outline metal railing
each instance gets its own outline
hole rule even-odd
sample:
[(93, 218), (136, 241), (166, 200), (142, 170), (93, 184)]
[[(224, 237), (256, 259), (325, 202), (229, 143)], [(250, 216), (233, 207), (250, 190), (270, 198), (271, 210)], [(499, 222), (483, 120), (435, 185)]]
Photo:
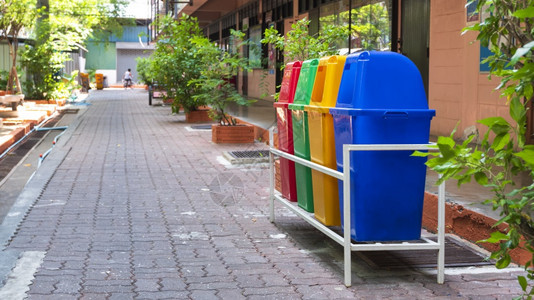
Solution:
[[(444, 280), (445, 246), (445, 182), (440, 185), (438, 191), (438, 210), (437, 241), (433, 241), (425, 237), (421, 237), (421, 242), (417, 243), (411, 242), (397, 242), (387, 243), (379, 242), (355, 244), (351, 242), (351, 217), (351, 205), (350, 200), (351, 194), (350, 173), (350, 152), (355, 151), (390, 151), (407, 150), (438, 151), (432, 144), (401, 144), (343, 145), (343, 173), (285, 152), (273, 148), (273, 132), (271, 129), (270, 134), (270, 221), (275, 222), (274, 204), (276, 200), (339, 244), (344, 247), (344, 282), (347, 287), (352, 286), (351, 271), (351, 251), (422, 250), (438, 250), (437, 267), (437, 283), (442, 284)], [(274, 154), (308, 167), (343, 181), (343, 225), (345, 229), (343, 236), (339, 234), (315, 219), (312, 213), (307, 212), (283, 197), (275, 191), (274, 182)]]

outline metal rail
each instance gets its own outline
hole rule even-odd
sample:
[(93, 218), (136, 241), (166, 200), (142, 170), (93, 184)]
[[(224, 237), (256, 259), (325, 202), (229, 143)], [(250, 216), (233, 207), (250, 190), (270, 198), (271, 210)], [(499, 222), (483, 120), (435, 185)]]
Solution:
[[(344, 282), (347, 287), (352, 286), (351, 271), (351, 251), (358, 251), (414, 250), (438, 250), (437, 269), (437, 282), (441, 285), (444, 281), (445, 229), (445, 182), (440, 185), (438, 191), (438, 211), (437, 242), (428, 239), (423, 237), (419, 243), (407, 242), (383, 243), (384, 242), (364, 243), (353, 244), (351, 240), (350, 231), (351, 226), (350, 209), (351, 204), (350, 201), (351, 187), (350, 182), (350, 152), (355, 151), (392, 151), (407, 150), (438, 151), (434, 144), (400, 144), (358, 145), (343, 145), (343, 166), (348, 166), (343, 168), (343, 173), (284, 152), (274, 148), (273, 143), (273, 131), (270, 129), (270, 153), (269, 157), (270, 167), (270, 221), (275, 222), (274, 205), (275, 200), (289, 209), (303, 219), (332, 239), (344, 247)], [(345, 228), (343, 236), (340, 235), (314, 218), (313, 214), (307, 212), (283, 197), (278, 193), (274, 191), (274, 156), (275, 154), (343, 181), (343, 186), (344, 196), (343, 200), (344, 228)]]
[[(45, 130), (64, 130), (54, 138), (52, 145), (52, 147), (50, 148), (44, 153), (39, 156), (38, 167), (40, 167), (45, 158), (48, 156), (55, 146), (57, 142), (57, 140), (67, 131), (65, 131), (68, 127), (69, 126), (65, 126), (61, 127), (58, 127), (48, 128)], [(44, 130), (46, 129), (42, 129), (40, 130)]]
[(1, 154), (0, 155), (0, 159), (1, 159), (5, 156), (14, 148), (23, 141), (32, 133), (35, 131), (38, 131), (43, 130), (41, 126), (48, 122), (51, 119), (57, 115), (57, 112), (55, 112), (55, 113), (49, 116), (39, 124), (33, 127), (30, 131), (17, 141), (14, 143)]

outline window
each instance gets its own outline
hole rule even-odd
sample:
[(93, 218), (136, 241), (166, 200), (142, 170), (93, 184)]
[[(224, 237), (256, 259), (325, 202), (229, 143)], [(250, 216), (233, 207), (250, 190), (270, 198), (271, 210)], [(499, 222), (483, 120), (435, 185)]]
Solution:
[(262, 46), (261, 42), (262, 36), (262, 25), (258, 25), (250, 28), (250, 37), (249, 39), (250, 43), (248, 48), (249, 66), (252, 68), (262, 68)]
[(391, 50), (391, 30), (392, 8), (392, 0), (385, 0), (381, 1), (375, 0), (352, 0), (352, 7), (349, 11), (349, 1), (345, 0), (334, 3), (325, 5), (320, 8), (320, 14), (319, 23), (321, 28), (331, 25), (347, 26), (351, 31), (350, 40), (344, 45), (339, 45), (340, 53), (344, 54), (348, 53), (349, 41), (351, 52), (362, 50)]

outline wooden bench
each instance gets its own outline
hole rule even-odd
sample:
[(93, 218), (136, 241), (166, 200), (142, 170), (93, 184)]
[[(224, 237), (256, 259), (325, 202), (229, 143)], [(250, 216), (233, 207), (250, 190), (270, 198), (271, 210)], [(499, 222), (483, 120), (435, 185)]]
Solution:
[(149, 105), (152, 105), (152, 99), (155, 98), (164, 98), (162, 97), (166, 96), (166, 91), (162, 90), (160, 90), (157, 84), (151, 84), (153, 85), (149, 85), (148, 90), (149, 101)]

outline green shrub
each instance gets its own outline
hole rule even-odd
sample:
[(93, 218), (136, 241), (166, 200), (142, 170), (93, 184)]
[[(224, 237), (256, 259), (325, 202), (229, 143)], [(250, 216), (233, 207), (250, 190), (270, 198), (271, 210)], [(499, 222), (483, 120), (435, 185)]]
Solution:
[(150, 58), (149, 74), (152, 74), (152, 79), (157, 82), (158, 86), (166, 91), (166, 97), (173, 100), (172, 109), (176, 114), (182, 106), (185, 112), (193, 111), (206, 104), (202, 97), (193, 97), (199, 93), (199, 89), (195, 86), (189, 86), (188, 83), (192, 80), (200, 78), (201, 72), (205, 67), (203, 64), (204, 58), (198, 54), (198, 48), (197, 44), (192, 42), (194, 40), (208, 39), (203, 35), (196, 18), (184, 14), (178, 21), (169, 16), (162, 18), (159, 24), (160, 31), (160, 37)]
[[(501, 117), (489, 117), (478, 122), (488, 128), (479, 144), (472, 144), (477, 137), (473, 135), (463, 142), (453, 140), (454, 132), (448, 137), (438, 137), (439, 154), (415, 154), (423, 156), (438, 156), (428, 160), (427, 165), (443, 176), (439, 182), (450, 179), (456, 179), (459, 185), (469, 182), (473, 179), (480, 185), (490, 189), (495, 195), (484, 202), (501, 212), (501, 218), (496, 225), (506, 222), (510, 226), (506, 233), (494, 232), (489, 239), (480, 242), (490, 242), (499, 244), (500, 249), (492, 253), (491, 258), (495, 259), (497, 268), (506, 268), (511, 262), (510, 249), (523, 248), (531, 253), (530, 261), (524, 266), (528, 276), (519, 276), (518, 280), (525, 294), (525, 298), (531, 299), (534, 294), (534, 221), (533, 217), (534, 201), (534, 145), (528, 145), (526, 139), (527, 117), (533, 98), (534, 74), (534, 57), (532, 51), (534, 45), (534, 1), (487, 0), (478, 0), (477, 12), (481, 16), (486, 16), (483, 22), (465, 29), (478, 32), (477, 38), (483, 47), (488, 47), (493, 54), (484, 60), (490, 65), (490, 76), (497, 76), (501, 78), (501, 83), (497, 88), (506, 99), (506, 103), (509, 107), (510, 122)], [(524, 184), (517, 178), (528, 178), (528, 183)]]
[[(240, 71), (246, 71), (248, 68), (248, 60), (242, 57), (237, 53), (225, 52), (218, 48), (215, 44), (204, 38), (197, 38), (192, 40), (197, 50), (197, 54), (202, 60), (201, 78), (190, 80), (188, 86), (198, 89), (199, 93), (193, 97), (197, 100), (209, 104), (211, 108), (210, 113), (210, 117), (222, 125), (236, 125), (236, 120), (226, 114), (227, 106), (232, 103), (240, 105), (249, 105), (251, 102), (238, 93), (232, 81)], [(243, 45), (242, 39), (244, 35), (241, 31), (230, 30), (232, 35), (239, 47)]]

